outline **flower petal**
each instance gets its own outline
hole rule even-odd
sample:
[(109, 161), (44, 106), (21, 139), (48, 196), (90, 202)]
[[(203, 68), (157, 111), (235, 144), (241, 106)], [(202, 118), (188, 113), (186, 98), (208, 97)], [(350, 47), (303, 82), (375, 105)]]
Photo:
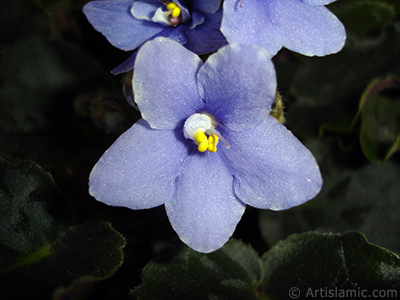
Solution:
[(229, 43), (239, 43), (251, 45), (257, 45), (266, 49), (271, 57), (275, 55), (282, 47), (281, 36), (281, 30), (279, 26), (274, 26), (270, 18), (269, 5), (270, 7), (269, 1), (245, 0), (224, 0), (223, 7), (223, 16), (221, 26), (221, 30)]
[(276, 76), (274, 67), (267, 54), (263, 49), (246, 45), (230, 44), (209, 57), (198, 73), (198, 79), (200, 95), (206, 103), (207, 111), (214, 116), (217, 122), (223, 123), (228, 128), (234, 130), (244, 130), (252, 127), (258, 124), (268, 114), (276, 93)]
[(284, 37), (282, 38), (283, 46), (293, 51), (301, 53), (308, 56), (314, 56), (312, 55), (322, 56), (338, 52), (343, 48), (345, 42), (346, 36), (345, 28), (336, 16), (323, 6), (309, 6), (297, 0), (276, 0), (271, 3), (271, 17), (274, 23), (281, 27)]
[(133, 69), (133, 68), (137, 53), (137, 51), (135, 51), (129, 58), (119, 65), (113, 69), (112, 69), (111, 73), (114, 75), (117, 75), (122, 73), (127, 72)]
[(177, 181), (177, 188), (173, 199), (169, 199), (165, 204), (167, 215), (174, 229), (177, 233), (182, 241), (198, 252), (208, 253), (214, 251), (222, 247), (233, 233), (237, 224), (241, 218), (245, 209), (245, 205), (237, 199), (233, 192), (233, 181), (231, 173), (229, 172), (218, 154), (203, 153), (192, 155), (186, 161), (185, 166)]
[(178, 0), (174, 0), (173, 2), (178, 5), (178, 6), (180, 9), (180, 14), (181, 20), (182, 22), (186, 22), (191, 19), (191, 14), (187, 8)]
[(157, 10), (161, 8), (162, 7), (162, 3), (158, 1), (146, 0), (148, 1), (137, 1), (133, 2), (131, 9), (132, 14), (136, 19), (141, 20), (152, 21), (153, 18)]
[[(133, 3), (131, 11), (133, 16), (137, 19), (142, 20), (159, 23), (165, 25), (169, 26), (170, 22), (168, 18), (169, 11), (167, 9), (165, 4), (158, 0), (148, 0), (144, 1), (137, 1)], [(190, 18), (190, 13), (178, 0), (174, 0), (180, 9), (180, 16), (184, 22)]]
[(234, 188), (236, 195), (245, 203), (258, 208), (277, 210), (287, 209), (300, 204), (314, 197), (321, 190), (322, 180), (318, 166), (313, 156), (292, 133), (272, 117), (268, 116), (260, 125), (248, 131), (230, 133), (230, 136), (226, 136), (230, 141), (231, 149), (221, 149), (220, 153), (227, 161), (235, 177)]
[[(272, 57), (280, 50), (282, 46), (299, 53), (310, 56), (316, 55), (322, 56), (340, 51), (344, 45), (346, 35), (344, 27), (337, 17), (333, 14), (324, 6), (310, 6), (298, 0), (273, 0), (269, 1), (247, 0), (242, 2), (237, 0), (224, 0), (224, 14), (221, 26), (221, 30), (230, 44), (235, 42), (259, 46), (264, 48)], [(307, 3), (314, 4), (317, 2), (309, 0)]]
[[(167, 37), (181, 44), (185, 44), (186, 42), (186, 38), (180, 29), (181, 28), (176, 28), (168, 27), (157, 36), (160, 36)], [(136, 50), (129, 58), (119, 65), (112, 70), (111, 72), (113, 75), (117, 75), (122, 73), (127, 72), (133, 69), (138, 50)]]
[(158, 36), (161, 36), (170, 39), (180, 44), (184, 45), (187, 41), (187, 39), (182, 31), (182, 26), (179, 26), (175, 27), (169, 26)]
[(201, 11), (202, 12), (212, 14), (214, 13), (220, 8), (221, 4), (221, 0), (193, 0), (192, 2), (193, 10)]
[(84, 12), (89, 21), (95, 29), (103, 34), (113, 46), (126, 51), (133, 50), (149, 39), (153, 37), (164, 30), (164, 26), (157, 24), (135, 19), (130, 11), (132, 4), (132, 0), (114, 0), (110, 1), (92, 1), (86, 4), (83, 9)]
[(337, 0), (300, 0), (303, 2), (308, 5), (312, 6), (316, 6), (327, 5), (336, 1)]
[[(205, 19), (204, 15), (195, 11), (192, 14), (192, 20), (189, 29), (193, 29), (197, 26), (203, 23)], [(219, 28), (219, 27), (220, 26), (216, 27)], [(186, 25), (185, 27), (187, 27)]]
[(89, 191), (97, 200), (112, 206), (122, 206), (134, 209), (146, 209), (160, 205), (172, 197), (175, 190), (175, 177), (179, 174), (178, 170), (183, 160), (187, 155), (187, 148), (176, 139), (174, 131), (164, 131), (151, 129), (145, 120), (141, 119), (122, 135), (116, 141), (102, 156), (92, 170), (89, 180)]
[(137, 54), (133, 79), (134, 98), (139, 107), (143, 118), (148, 121), (151, 127), (157, 129), (174, 129), (185, 119), (195, 112), (203, 103), (198, 95), (196, 79), (197, 72), (202, 63), (199, 57), (185, 48), (180, 44), (166, 38), (158, 37), (153, 40), (143, 45)]
[[(205, 20), (200, 24), (193, 28), (188, 26), (183, 27), (184, 32), (187, 39), (185, 46), (188, 49), (198, 54), (203, 54), (212, 52), (216, 51), (220, 48), (227, 44), (227, 42), (220, 30), (219, 31), (222, 15), (222, 10), (221, 10), (214, 14), (203, 14)], [(199, 15), (198, 13), (194, 12), (193, 16)]]

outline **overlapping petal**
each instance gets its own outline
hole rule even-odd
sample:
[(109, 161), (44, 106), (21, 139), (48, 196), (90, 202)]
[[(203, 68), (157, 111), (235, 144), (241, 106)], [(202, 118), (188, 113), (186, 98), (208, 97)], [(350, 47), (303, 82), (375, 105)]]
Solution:
[[(185, 44), (187, 41), (182, 29), (176, 30), (169, 27), (167, 27), (158, 35), (165, 37), (166, 37), (177, 42), (181, 44)], [(116, 75), (129, 71), (133, 69), (137, 53), (137, 51), (135, 51), (129, 58), (111, 71), (112, 74)]]
[(221, 160), (220, 156), (207, 153), (200, 154), (198, 153), (187, 158), (181, 174), (177, 179), (175, 196), (165, 203), (166, 211), (170, 222), (182, 241), (197, 251), (207, 253), (218, 249), (224, 245), (233, 233), (237, 224), (241, 218), (245, 209), (245, 205), (237, 199), (233, 192), (232, 175)]
[(331, 3), (337, 1), (335, 0), (300, 0), (303, 2), (308, 5), (314, 6), (327, 5)]
[[(167, 17), (165, 3), (159, 0), (101, 0), (97, 1), (92, 1), (86, 4), (83, 10), (87, 18), (94, 28), (105, 36), (113, 46), (126, 51), (137, 49), (147, 41), (158, 36), (166, 37), (185, 45), (192, 51), (197, 54), (203, 54), (215, 51), (227, 43), (225, 38), (220, 31), (220, 26), (222, 17), (221, 0), (196, 0), (191, 2), (190, 10), (178, 0), (173, 1), (180, 7), (180, 23), (175, 26), (171, 26)], [(128, 60), (112, 70), (115, 75), (132, 69), (136, 54), (135, 52)]]
[(131, 7), (131, 12), (134, 17), (139, 20), (141, 20), (152, 21), (154, 17), (157, 10), (162, 8), (161, 7), (162, 3), (160, 1), (154, 0), (148, 0), (144, 1), (134, 1)]
[(112, 69), (111, 73), (115, 75), (121, 74), (122, 73), (127, 72), (133, 69), (135, 60), (136, 59), (137, 51), (135, 51), (129, 58), (119, 65), (113, 69)]
[(192, 19), (191, 24), (189, 28), (189, 29), (193, 29), (197, 26), (203, 23), (205, 19), (204, 15), (195, 11), (195, 12), (192, 13)]
[(135, 49), (148, 40), (162, 32), (164, 28), (158, 24), (138, 20), (133, 17), (131, 13), (132, 0), (107, 0), (105, 1), (93, 1), (88, 3), (84, 6), (83, 11), (91, 24), (95, 29), (103, 34), (109, 41), (112, 45), (120, 49), (127, 51)]
[(292, 133), (272, 117), (267, 116), (261, 124), (248, 131), (229, 133), (227, 137), (231, 144), (231, 148), (220, 152), (230, 167), (235, 178), (234, 183), (235, 194), (245, 203), (258, 208), (276, 210), (286, 209), (300, 204), (314, 197), (321, 190), (322, 180), (318, 166), (313, 156)]
[(211, 14), (215, 13), (220, 7), (221, 3), (221, 0), (206, 0), (208, 1), (200, 0), (191, 0), (193, 9), (198, 11), (206, 13)]
[(284, 37), (283, 42), (283, 46), (293, 51), (301, 53), (305, 55), (311, 56), (315, 55), (322, 56), (340, 51), (344, 45), (346, 37), (345, 29), (343, 25), (336, 16), (323, 6), (313, 6), (305, 5), (301, 2), (297, 0), (275, 0), (270, 7), (273, 18), (273, 22), (281, 27)]
[(217, 121), (224, 124), (228, 128), (236, 131), (251, 128), (260, 122), (267, 115), (274, 100), (276, 88), (276, 82), (275, 71), (272, 63), (268, 58), (268, 54), (262, 49), (246, 45), (232, 44), (221, 49), (215, 54), (209, 57), (199, 72), (198, 76), (199, 88), (201, 96), (206, 103), (207, 111), (212, 114)]
[(93, 168), (89, 180), (89, 191), (97, 200), (112, 206), (122, 206), (134, 209), (145, 209), (159, 206), (172, 197), (175, 191), (175, 178), (179, 173), (179, 169), (187, 153), (187, 149), (183, 143), (177, 142), (174, 131), (152, 130), (145, 120), (141, 119), (122, 135), (117, 140), (103, 155)]
[(183, 121), (187, 118), (203, 105), (198, 93), (196, 79), (196, 75), (202, 63), (200, 58), (179, 44), (163, 37), (159, 37), (142, 46), (136, 58), (133, 82), (134, 98), (141, 112), (144, 119), (148, 121), (151, 127), (157, 129), (174, 129)]
[[(217, 50), (227, 44), (227, 42), (225, 38), (219, 29), (220, 27), (222, 15), (222, 7), (219, 11), (213, 14), (205, 14), (201, 15), (204, 19), (202, 23), (193, 28), (188, 26), (181, 28), (187, 38), (187, 42), (184, 44), (186, 48), (198, 54), (202, 54), (212, 52)], [(191, 16), (195, 18), (199, 13), (194, 12)]]
[(275, 26), (272, 22), (269, 9), (270, 1), (266, 1), (248, 0), (244, 1), (238, 0), (224, 0), (223, 9), (223, 16), (221, 26), (221, 30), (229, 43), (239, 43), (251, 45), (257, 45), (267, 50), (271, 57), (282, 47), (281, 34), (281, 30), (279, 26)]
[(272, 0), (268, 1), (258, 0), (248, 0), (244, 1), (232, 0), (224, 0), (224, 14), (221, 26), (221, 30), (230, 43), (243, 43), (253, 45), (257, 45), (266, 49), (270, 56), (274, 55), (283, 47), (310, 56), (316, 55), (322, 56), (340, 51), (344, 45), (346, 37), (344, 26), (335, 15), (322, 5), (329, 1), (313, 0), (302, 1), (300, 0)]

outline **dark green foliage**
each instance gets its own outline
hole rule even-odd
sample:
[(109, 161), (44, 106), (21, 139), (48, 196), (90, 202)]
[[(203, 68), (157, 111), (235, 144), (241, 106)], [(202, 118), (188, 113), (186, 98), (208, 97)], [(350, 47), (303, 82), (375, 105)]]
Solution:
[(279, 242), (263, 255), (261, 260), (252, 249), (238, 241), (232, 240), (225, 245), (222, 249), (208, 255), (197, 253), (189, 249), (177, 254), (172, 261), (166, 262), (151, 261), (146, 267), (143, 273), (143, 283), (132, 294), (139, 299), (292, 299), (297, 294), (303, 297), (307, 295), (319, 295), (323, 297), (325, 293), (353, 292), (371, 294), (375, 290), (380, 290), (394, 297), (400, 290), (400, 259), (396, 254), (369, 243), (365, 239), (360, 233), (353, 232), (344, 234), (322, 234), (311, 232), (300, 234), (295, 234)]
[(154, 260), (147, 265), (143, 273), (143, 279), (144, 283), (133, 292), (140, 299), (202, 299), (257, 299), (254, 289), (255, 284), (260, 275), (260, 264), (259, 259), (254, 250), (237, 241), (233, 240), (226, 247), (211, 254), (207, 255), (201, 254), (188, 249), (176, 255), (172, 261), (165, 263)]
[(364, 93), (360, 103), (360, 107), (362, 123), (360, 134), (360, 142), (365, 156), (372, 161), (378, 162), (385, 160), (396, 151), (399, 150), (400, 136), (400, 81), (396, 76), (383, 79), (378, 79), (372, 82)]
[(0, 211), (1, 217), (0, 222), (0, 299), (25, 299), (25, 297), (47, 297), (51, 295), (53, 289), (61, 285), (65, 285), (83, 276), (88, 277), (92, 281), (108, 277), (119, 267), (123, 260), (122, 248), (125, 243), (124, 238), (113, 229), (109, 224), (97, 222), (87, 223), (80, 225), (72, 226), (74, 215), (69, 202), (56, 186), (52, 177), (33, 162), (22, 162), (14, 166), (1, 159), (0, 164), (1, 200)]

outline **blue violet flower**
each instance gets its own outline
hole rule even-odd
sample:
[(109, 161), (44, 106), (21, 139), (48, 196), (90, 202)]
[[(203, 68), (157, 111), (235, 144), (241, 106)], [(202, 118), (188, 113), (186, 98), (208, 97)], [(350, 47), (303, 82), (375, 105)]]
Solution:
[(143, 117), (121, 136), (102, 156), (92, 170), (89, 181), (89, 193), (100, 201), (113, 206), (122, 206), (134, 209), (147, 209), (164, 204), (170, 222), (182, 241), (198, 252), (208, 253), (221, 248), (233, 233), (248, 204), (259, 209), (283, 210), (301, 204), (315, 196), (321, 190), (322, 180), (318, 165), (312, 155), (293, 134), (269, 114), (276, 93), (276, 74), (272, 63), (264, 49), (247, 45), (232, 44), (222, 48), (203, 63), (199, 57), (176, 42), (162, 37), (158, 37), (142, 46), (137, 55), (133, 80), (134, 96)]
[[(83, 10), (87, 18), (94, 28), (105, 36), (113, 46), (126, 51), (135, 50), (148, 40), (158, 36), (167, 37), (185, 45), (186, 48), (198, 54), (203, 54), (215, 51), (227, 43), (220, 30), (222, 14), (221, 0), (197, 0), (187, 1), (171, 0), (167, 1), (161, 0), (106, 0), (104, 1), (93, 1), (86, 4)], [(112, 71), (116, 74), (128, 71), (133, 68), (136, 51), (130, 58)]]
[(229, 43), (241, 43), (260, 46), (267, 50), (271, 57), (275, 55), (282, 47), (309, 56), (323, 56), (338, 52), (343, 48), (346, 38), (345, 28), (338, 18), (324, 6), (337, 0), (225, 0), (223, 7), (223, 17), (221, 26), (221, 30)]

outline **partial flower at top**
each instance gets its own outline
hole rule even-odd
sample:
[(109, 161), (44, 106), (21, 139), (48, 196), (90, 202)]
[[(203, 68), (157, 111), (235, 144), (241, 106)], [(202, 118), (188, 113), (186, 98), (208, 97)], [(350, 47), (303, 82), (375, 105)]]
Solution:
[(282, 47), (309, 56), (323, 56), (338, 52), (343, 48), (346, 38), (345, 28), (338, 18), (323, 6), (337, 0), (225, 0), (223, 7), (223, 16), (221, 30), (225, 36), (229, 43), (241, 43), (260, 46), (267, 50), (271, 57), (275, 55)]
[(133, 209), (146, 209), (164, 204), (170, 222), (182, 241), (197, 251), (207, 253), (221, 248), (233, 233), (247, 205), (263, 209), (282, 210), (298, 205), (312, 198), (320, 191), (322, 180), (318, 166), (312, 154), (281, 124), (268, 114), (276, 93), (276, 74), (272, 63), (264, 49), (246, 45), (232, 44), (222, 48), (203, 63), (200, 58), (177, 43), (165, 38), (159, 37), (142, 46), (136, 58), (133, 80), (134, 96), (143, 117), (126, 132), (107, 150), (94, 167), (89, 178), (90, 193), (98, 200), (112, 206), (124, 206)]
[[(220, 27), (222, 15), (221, 0), (195, 0), (189, 1), (171, 0), (167, 1), (161, 0), (107, 0), (103, 1), (94, 1), (87, 3), (83, 9), (86, 16), (95, 29), (103, 34), (111, 44), (118, 48), (126, 51), (135, 50), (148, 40), (158, 36), (164, 36), (183, 44), (190, 50), (198, 54), (203, 54), (215, 51), (227, 43), (224, 37), (220, 31)], [(128, 71), (133, 68), (136, 51), (128, 60), (116, 68), (112, 72), (116, 74)]]

